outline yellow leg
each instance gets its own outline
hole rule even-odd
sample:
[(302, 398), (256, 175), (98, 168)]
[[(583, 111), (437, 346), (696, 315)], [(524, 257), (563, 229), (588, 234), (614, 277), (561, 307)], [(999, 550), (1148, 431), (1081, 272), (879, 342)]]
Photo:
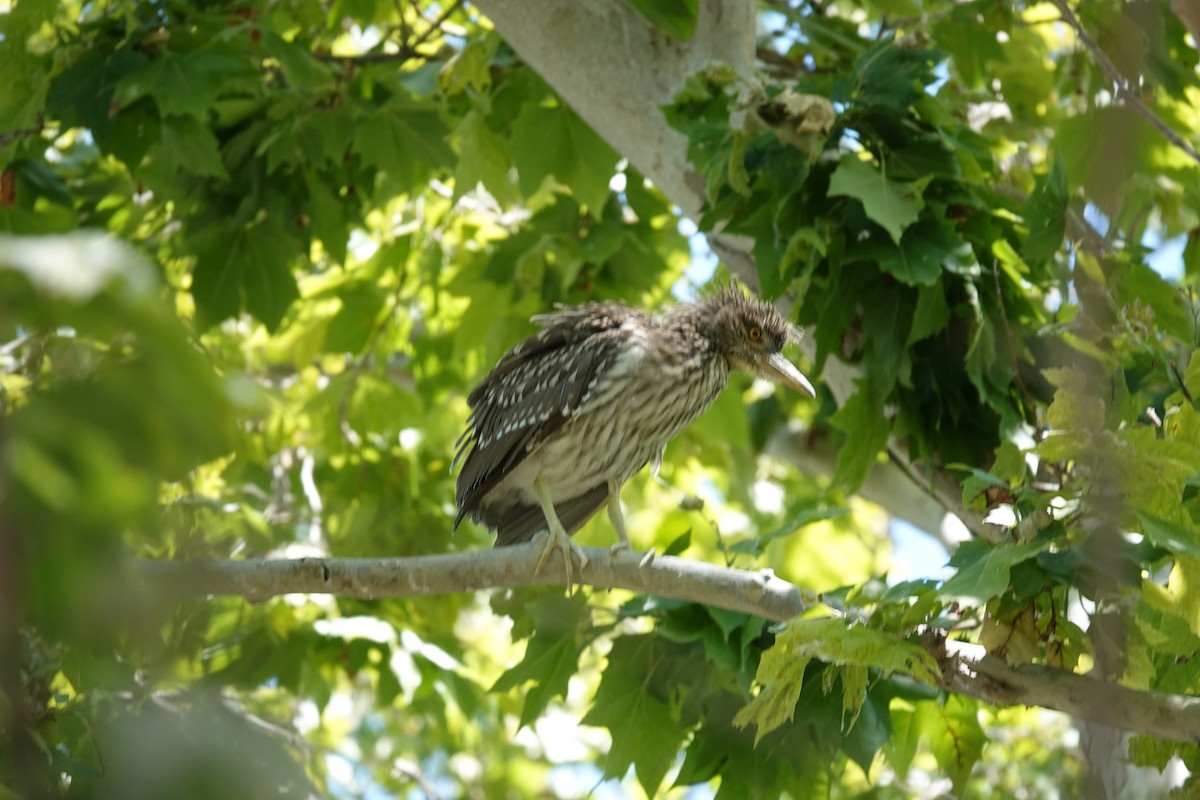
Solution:
[(610, 551), (614, 554), (623, 550), (631, 549), (623, 517), (619, 496), (620, 486), (610, 483), (607, 507), (608, 515), (611, 523), (617, 534), (619, 541), (611, 547)]
[(547, 479), (539, 477), (534, 481), (533, 488), (547, 521), (549, 533), (549, 537), (544, 550), (535, 570), (535, 574), (539, 573), (550, 556), (556, 550), (562, 550), (567, 581), (568, 594), (573, 594), (573, 570), (570, 553), (574, 552), (580, 560), (580, 572), (586, 567), (588, 560), (579, 547), (573, 542), (560, 521), (554, 508)]

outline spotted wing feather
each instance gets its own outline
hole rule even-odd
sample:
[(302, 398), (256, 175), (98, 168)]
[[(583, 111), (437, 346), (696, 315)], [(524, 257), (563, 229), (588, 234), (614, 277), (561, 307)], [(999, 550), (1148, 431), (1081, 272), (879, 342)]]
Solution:
[(467, 398), (473, 411), (457, 457), (464, 459), (455, 490), (459, 511), (455, 526), (464, 518), (482, 519), (494, 527), (499, 520), (484, 518), (481, 506), (489, 492), (585, 406), (598, 379), (622, 352), (622, 325), (631, 320), (648, 324), (646, 314), (621, 304), (604, 303), (566, 309), (533, 318), (543, 330), (509, 350)]

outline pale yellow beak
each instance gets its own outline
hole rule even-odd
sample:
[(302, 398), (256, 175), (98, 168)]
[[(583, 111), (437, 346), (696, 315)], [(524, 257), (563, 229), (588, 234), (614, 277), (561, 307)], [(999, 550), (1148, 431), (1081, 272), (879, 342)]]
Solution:
[(765, 378), (815, 398), (816, 394), (814, 388), (810, 382), (796, 367), (781, 354), (777, 352), (765, 354), (763, 358), (758, 365), (760, 374)]

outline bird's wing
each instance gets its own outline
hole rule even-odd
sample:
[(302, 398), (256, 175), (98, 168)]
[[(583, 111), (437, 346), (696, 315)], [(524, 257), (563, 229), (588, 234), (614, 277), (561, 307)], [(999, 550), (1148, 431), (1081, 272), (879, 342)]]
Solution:
[(478, 506), (487, 493), (568, 421), (588, 400), (597, 380), (622, 353), (623, 325), (650, 325), (649, 318), (642, 312), (618, 303), (594, 304), (560, 310), (533, 318), (543, 329), (507, 352), (467, 398), (473, 410), (457, 458), (466, 456), (457, 483), (456, 499), (460, 510), (455, 526), (466, 516), (478, 517)]

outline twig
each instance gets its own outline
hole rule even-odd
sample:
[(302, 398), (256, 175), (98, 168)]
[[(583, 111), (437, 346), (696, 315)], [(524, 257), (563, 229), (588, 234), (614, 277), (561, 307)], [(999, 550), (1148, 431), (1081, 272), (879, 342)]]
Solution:
[[(238, 595), (254, 601), (291, 593), (320, 593), (368, 599), (438, 595), (492, 588), (566, 583), (562, 562), (553, 558), (539, 576), (534, 571), (544, 543), (540, 538), (528, 544), (491, 551), (385, 559), (304, 559), (277, 561), (136, 561), (135, 571), (145, 584), (170, 596), (182, 593)], [(1200, 743), (1200, 698), (1141, 691), (1060, 669), (1034, 665), (1015, 668), (971, 645), (952, 652), (938, 652), (942, 688), (998, 705), (1020, 704), (1046, 707), (1092, 721), (1169, 740)], [(620, 588), (724, 608), (783, 622), (810, 608), (820, 598), (774, 576), (770, 571), (748, 572), (665, 555), (642, 566), (642, 554), (583, 547), (590, 563), (575, 580), (601, 588)]]
[(0, 133), (0, 147), (5, 146), (16, 139), (40, 135), (46, 128), (40, 126), (23, 129), (18, 129)]
[(1086, 31), (1065, 0), (1052, 0), (1053, 4), (1058, 8), (1063, 18), (1074, 30), (1078, 39), (1093, 56), (1097, 62), (1115, 84), (1120, 95), (1172, 144), (1180, 149), (1196, 162), (1200, 164), (1200, 153), (1171, 128), (1150, 108), (1141, 99), (1133, 88), (1092, 37)]
[[(451, 3), (430, 23), (428, 28), (413, 41), (409, 44), (413, 48), (427, 41), (434, 31), (438, 31), (451, 15), (458, 10), (462, 4), (462, 0), (456, 0)], [(418, 8), (418, 15), (423, 17), (420, 13)]]
[(417, 50), (413, 47), (401, 46), (397, 52), (391, 53), (369, 53), (351, 56), (339, 56), (328, 53), (313, 53), (314, 58), (329, 63), (361, 65), (396, 62), (402, 62), (415, 59), (428, 61), (437, 57), (436, 53), (424, 53)]

